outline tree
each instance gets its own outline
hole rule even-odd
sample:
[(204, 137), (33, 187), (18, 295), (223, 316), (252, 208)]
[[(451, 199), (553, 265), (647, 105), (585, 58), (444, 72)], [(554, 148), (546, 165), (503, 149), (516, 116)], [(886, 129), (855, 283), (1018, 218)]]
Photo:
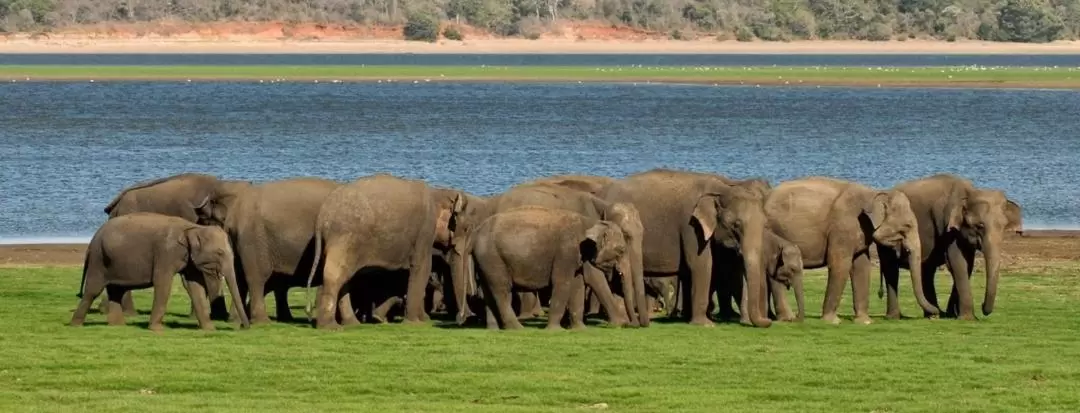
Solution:
[(1059, 39), (1064, 29), (1063, 19), (1053, 13), (1053, 9), (1043, 0), (1007, 0), (999, 15), (999, 33), (1003, 40), (1018, 42), (1033, 42), (1037, 43), (1048, 42)]

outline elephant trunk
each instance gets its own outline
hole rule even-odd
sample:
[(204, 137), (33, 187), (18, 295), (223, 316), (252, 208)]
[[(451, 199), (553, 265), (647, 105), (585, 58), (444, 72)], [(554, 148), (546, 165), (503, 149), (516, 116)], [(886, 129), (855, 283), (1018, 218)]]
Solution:
[(922, 259), (921, 253), (922, 249), (918, 236), (913, 234), (908, 236), (904, 241), (903, 247), (907, 250), (909, 271), (912, 279), (912, 284), (917, 302), (922, 309), (930, 315), (935, 316), (939, 314), (940, 310), (927, 299), (923, 288)]
[(650, 324), (652, 310), (646, 297), (646, 291), (644, 281), (643, 258), (643, 248), (641, 239), (636, 239), (631, 245), (628, 252), (630, 256), (630, 276), (632, 277), (635, 306), (632, 307), (628, 301), (626, 307), (628, 314), (633, 320), (636, 307), (637, 324), (641, 327), (648, 327)]
[(794, 289), (797, 308), (796, 321), (803, 321), (805, 317), (805, 306), (804, 297), (803, 278), (802, 274), (797, 274), (792, 281), (792, 288)]
[(618, 271), (620, 276), (620, 282), (622, 286), (622, 292), (624, 307), (624, 315), (630, 326), (640, 326), (639, 319), (635, 317), (636, 297), (634, 285), (635, 283), (632, 271), (629, 257), (625, 255), (619, 259)]
[(986, 268), (987, 279), (984, 300), (982, 306), (982, 311), (984, 315), (990, 315), (994, 309), (1000, 272), (1001, 257), (1000, 246), (1000, 237), (995, 237), (987, 235), (982, 242), (982, 247)]
[(472, 283), (474, 276), (472, 269), (471, 256), (465, 254), (456, 247), (449, 254), (449, 258), (451, 269), (451, 277), (453, 285), (455, 301), (457, 306), (457, 310), (456, 321), (458, 325), (463, 325), (467, 319), (468, 310), (467, 297), (469, 293), (473, 288)]
[(769, 327), (772, 323), (767, 314), (766, 306), (768, 302), (767, 296), (768, 292), (764, 268), (762, 264), (763, 248), (764, 219), (760, 219), (760, 225), (748, 226), (741, 243), (745, 272), (746, 287), (748, 294), (749, 317), (752, 324), (756, 327)]
[(237, 315), (241, 325), (241, 328), (246, 329), (250, 327), (250, 321), (244, 307), (243, 300), (237, 282), (235, 270), (233, 266), (230, 264), (223, 274), (231, 294), (234, 310)]

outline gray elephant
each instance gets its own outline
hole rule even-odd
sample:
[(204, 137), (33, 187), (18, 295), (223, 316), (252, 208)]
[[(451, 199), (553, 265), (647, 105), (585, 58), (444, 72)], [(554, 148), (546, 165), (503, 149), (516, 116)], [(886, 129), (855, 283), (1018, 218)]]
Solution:
[[(898, 272), (900, 268), (910, 268), (914, 274), (921, 269), (922, 291), (933, 306), (937, 306), (937, 296), (934, 284), (936, 269), (944, 263), (953, 277), (953, 286), (945, 314), (967, 320), (975, 319), (970, 281), (976, 252), (982, 251), (986, 264), (987, 283), (982, 309), (983, 315), (989, 315), (994, 309), (1000, 272), (1002, 248), (1005, 234), (1018, 231), (1022, 228), (1022, 209), (1016, 202), (1008, 199), (1002, 191), (976, 188), (971, 181), (951, 174), (940, 174), (899, 184), (896, 189), (908, 198), (918, 224), (921, 248), (919, 255), (904, 251), (899, 255), (891, 246), (879, 246), (879, 257), (883, 282), (888, 285), (888, 316), (895, 318), (901, 317), (897, 296)], [(897, 258), (907, 254), (907, 260)], [(924, 312), (927, 317), (936, 313)]]
[[(840, 322), (837, 312), (846, 281), (851, 277), (853, 286), (855, 322), (866, 325), (872, 322), (868, 312), (869, 300), (870, 248), (872, 244), (883, 245), (906, 251), (911, 262), (920, 263), (922, 250), (917, 222), (908, 198), (904, 193), (896, 190), (879, 191), (857, 183), (822, 177), (811, 177), (782, 183), (772, 190), (765, 204), (770, 230), (799, 247), (805, 269), (828, 267), (827, 290), (822, 309), (822, 319), (833, 324)], [(935, 313), (939, 310), (924, 297), (922, 286), (922, 275), (918, 268), (911, 271), (917, 303), (926, 311)]]
[(249, 322), (242, 306), (233, 265), (233, 253), (226, 233), (219, 228), (198, 225), (181, 218), (151, 213), (130, 213), (106, 221), (94, 235), (87, 249), (79, 304), (71, 320), (71, 326), (83, 325), (86, 314), (94, 299), (107, 289), (109, 304), (108, 319), (110, 325), (124, 325), (124, 316), (121, 309), (121, 297), (130, 290), (154, 287), (154, 297), (149, 326), (151, 330), (160, 331), (174, 275), (179, 272), (188, 288), (200, 327), (205, 330), (214, 330), (209, 314), (205, 287), (209, 278), (224, 278), (232, 294), (234, 307), (243, 328), (248, 328)]
[(322, 260), (323, 280), (318, 292), (315, 326), (321, 329), (339, 329), (340, 325), (335, 318), (339, 310), (349, 309), (349, 314), (341, 313), (343, 323), (356, 323), (348, 297), (341, 297), (342, 288), (361, 270), (409, 270), (405, 308), (405, 321), (409, 323), (420, 322), (428, 316), (424, 313), (425, 288), (430, 277), (433, 246), (452, 247), (455, 223), (465, 205), (465, 200), (460, 191), (429, 187), (424, 181), (405, 179), (386, 174), (380, 174), (362, 178), (336, 189), (327, 196), (316, 219), (315, 246), (315, 261), (308, 279), (309, 289)]
[(583, 175), (559, 175), (549, 177), (539, 178), (520, 185), (521, 186), (531, 184), (547, 184), (560, 186), (588, 193), (594, 195), (598, 195), (608, 186), (616, 182), (614, 178), (601, 176)]
[(200, 223), (220, 226), (230, 235), (239, 263), (239, 275), (246, 290), (242, 294), (250, 293), (248, 306), (252, 323), (269, 323), (264, 296), (269, 280), (275, 279), (276, 316), (279, 321), (290, 321), (292, 317), (287, 298), (289, 287), (302, 287), (311, 271), (314, 244), (315, 222), (322, 203), (331, 192), (341, 185), (337, 182), (321, 178), (301, 177), (252, 185), (244, 183), (224, 186), (206, 199), (197, 208)]
[[(768, 281), (768, 289), (771, 297), (772, 311), (776, 320), (786, 322), (803, 320), (805, 316), (802, 255), (798, 246), (778, 236), (771, 231), (766, 230), (763, 246), (763, 263)], [(739, 308), (740, 322), (749, 323), (746, 310), (746, 291), (741, 277), (722, 277), (713, 280), (717, 291), (720, 319), (731, 319), (735, 313), (730, 309), (733, 301)], [(725, 251), (713, 251), (721, 255), (719, 262), (731, 267), (726, 274), (737, 274), (742, 270), (741, 256)], [(785, 290), (792, 289), (795, 294), (797, 313), (793, 313), (788, 305)]]
[(744, 274), (749, 288), (750, 320), (754, 326), (767, 327), (772, 323), (765, 315), (764, 305), (766, 298), (765, 272), (761, 260), (762, 246), (766, 221), (763, 209), (763, 197), (769, 186), (752, 182), (736, 182), (711, 174), (663, 169), (656, 169), (628, 176), (604, 188), (600, 197), (609, 202), (627, 203), (636, 207), (644, 226), (643, 237), (643, 271), (648, 276), (679, 276), (690, 281), (690, 324), (712, 326), (706, 311), (710, 300), (713, 260), (712, 247), (714, 243), (725, 248), (738, 250), (744, 258)]
[[(487, 306), (489, 328), (498, 328), (517, 329), (522, 327), (511, 305), (512, 289), (537, 290), (551, 285), (551, 310), (548, 320), (548, 329), (562, 329), (561, 321), (569, 306), (571, 329), (583, 329), (584, 287), (586, 283), (597, 292), (614, 325), (627, 325), (629, 319), (625, 313), (617, 310), (607, 280), (617, 269), (623, 271), (631, 265), (627, 252), (633, 239), (618, 223), (594, 219), (572, 211), (540, 206), (523, 206), (496, 214), (481, 224), (469, 237), (461, 251), (464, 259), (473, 261), (475, 274), (480, 280)], [(458, 290), (458, 302), (466, 302), (465, 288)], [(454, 268), (455, 274), (467, 271), (464, 264)], [(458, 322), (464, 322), (464, 311), (459, 311)], [(466, 278), (455, 275), (455, 280)]]
[[(126, 188), (116, 195), (103, 210), (111, 218), (137, 212), (147, 212), (179, 217), (193, 223), (198, 222), (195, 207), (209, 197), (214, 195), (223, 183), (227, 182), (210, 175), (194, 173), (184, 173), (140, 182)], [(224, 319), (228, 317), (224, 299), (220, 294), (220, 287), (214, 280), (210, 280), (208, 286), (211, 303), (211, 315), (213, 319)], [(135, 308), (129, 292), (123, 297), (123, 310), (126, 315), (135, 315)], [(107, 312), (107, 301), (102, 299), (100, 308), (102, 313)], [(195, 315), (195, 310), (192, 306), (190, 314)]]
[[(643, 225), (638, 211), (631, 204), (608, 202), (586, 192), (544, 182), (536, 182), (523, 184), (512, 188), (501, 195), (495, 201), (495, 210), (499, 212), (507, 211), (523, 206), (543, 206), (576, 212), (592, 219), (611, 221), (616, 223), (625, 230), (630, 242), (627, 253), (630, 266), (624, 268), (619, 272), (622, 297), (619, 305), (629, 307), (631, 313), (640, 312), (642, 316), (631, 316), (630, 323), (635, 326), (648, 326), (650, 313), (644, 291), (644, 276), (641, 261), (641, 253), (643, 238)], [(535, 293), (527, 293), (521, 301), (522, 310), (528, 311), (531, 303), (533, 314), (539, 306), (540, 297)]]

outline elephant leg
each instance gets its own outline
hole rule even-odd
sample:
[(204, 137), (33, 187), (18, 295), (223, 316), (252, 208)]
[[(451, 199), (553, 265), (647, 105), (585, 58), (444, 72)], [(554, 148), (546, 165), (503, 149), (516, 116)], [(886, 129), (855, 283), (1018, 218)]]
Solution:
[(588, 315), (599, 314), (601, 311), (601, 306), (598, 298), (596, 297), (595, 292), (590, 290), (587, 295), (588, 307), (586, 314)]
[[(92, 305), (93, 301), (99, 297), (105, 288), (104, 274), (97, 271), (92, 272), (88, 269), (82, 289), (82, 297), (72, 317), (70, 324), (72, 326), (82, 326), (85, 320), (86, 315)], [(101, 302), (108, 304), (107, 298)]]
[(851, 277), (853, 265), (849, 251), (838, 250), (830, 252), (830, 256), (828, 260), (828, 275), (825, 298), (823, 303), (821, 320), (833, 324), (839, 324), (841, 321), (837, 315), (838, 309), (846, 284), (847, 280)]
[(129, 290), (124, 293), (124, 294), (121, 300), (123, 314), (126, 316), (133, 316), (138, 315), (134, 305), (132, 296), (132, 292)]
[(568, 305), (569, 309), (569, 321), (572, 330), (582, 330), (586, 328), (584, 321), (584, 303), (586, 294), (585, 283), (582, 277), (575, 277), (570, 296)]
[(517, 319), (516, 312), (513, 310), (511, 285), (507, 283), (497, 283), (490, 286), (492, 304), (488, 307), (494, 307), (497, 315), (491, 313), (489, 308), (489, 327), (493, 321), (496, 323), (501, 322), (503, 329), (521, 329), (523, 327)]
[[(347, 284), (344, 292), (339, 295), (338, 302), (338, 315), (343, 326), (353, 326), (361, 324), (358, 318), (354, 307), (352, 303), (352, 297), (353, 291), (349, 288)], [(370, 305), (371, 304), (365, 301), (365, 306)]]
[[(205, 286), (205, 276), (197, 275), (183, 276), (183, 280), (188, 286), (188, 290), (192, 304), (195, 307), (196, 315), (200, 329), (208, 331), (214, 330), (215, 328), (210, 318), (209, 303)], [(156, 286), (155, 288), (155, 300), (156, 298)]]
[(610, 324), (617, 326), (625, 326), (629, 324), (629, 319), (625, 306), (619, 306), (608, 284), (608, 282), (602, 271), (590, 265), (586, 264), (582, 268), (584, 284), (589, 286), (595, 293), (608, 315), (608, 320)]
[(791, 322), (796, 320), (796, 316), (792, 311), (787, 301), (786, 288), (783, 284), (775, 280), (770, 280), (770, 287), (774, 308), (775, 306), (775, 318), (780, 321), (787, 322)]
[(858, 324), (871, 324), (872, 320), (869, 315), (869, 301), (871, 262), (868, 251), (858, 255), (853, 260), (851, 273), (853, 298), (854, 322)]
[(323, 272), (323, 281), (318, 290), (317, 296), (318, 306), (315, 316), (315, 326), (319, 329), (325, 329), (336, 330), (342, 328), (336, 319), (339, 300), (343, 288), (347, 287), (348, 282), (358, 265), (350, 261), (352, 256), (346, 247), (334, 245), (326, 248)]
[(955, 243), (948, 247), (946, 264), (953, 277), (954, 282), (947, 309), (948, 313), (962, 320), (975, 320), (970, 278), (972, 273), (974, 261), (974, 252), (966, 253)]
[(375, 322), (380, 324), (389, 322), (388, 314), (395, 306), (402, 305), (405, 301), (400, 297), (396, 296), (392, 296), (377, 306), (372, 311), (372, 318)]
[(689, 270), (690, 307), (689, 312), (690, 317), (689, 324), (710, 327), (715, 324), (708, 318), (708, 308), (711, 292), (711, 283), (712, 273), (711, 268), (712, 260), (710, 248), (705, 248), (700, 255), (696, 252), (696, 246), (689, 248), (684, 248), (684, 258)]
[(271, 323), (267, 314), (265, 298), (267, 285), (272, 277), (269, 258), (255, 251), (255, 247), (242, 248), (239, 253), (241, 258), (243, 275), (248, 288), (247, 300), (249, 304), (248, 313), (251, 325)]
[(740, 324), (747, 325), (752, 325), (749, 315), (748, 292), (745, 283), (738, 291), (740, 291), (739, 304)]
[(538, 305), (539, 297), (535, 292), (524, 292), (522, 293), (518, 293), (520, 304), (518, 315), (519, 320), (529, 319), (534, 317), (535, 309)]
[(899, 302), (898, 294), (899, 272), (899, 262), (894, 250), (889, 248), (878, 246), (880, 267), (882, 279), (887, 293), (887, 304), (886, 319), (898, 320), (902, 318)]
[(122, 308), (122, 296), (130, 290), (124, 287), (108, 285), (106, 288), (108, 308), (107, 311), (107, 318), (109, 326), (118, 326), (123, 325), (126, 323)]
[[(937, 266), (924, 262), (922, 266), (923, 290), (925, 296), (929, 303), (938, 308), (942, 308), (939, 306), (935, 283), (935, 275), (937, 270)], [(930, 317), (934, 315), (924, 310), (924, 317)]]
[(414, 250), (409, 271), (407, 291), (405, 299), (405, 323), (416, 324), (424, 322), (427, 317), (424, 306), (426, 291), (426, 287), (429, 281), (431, 272), (431, 255), (430, 253), (431, 243), (417, 245)]
[[(153, 331), (163, 331), (163, 319), (166, 311), (169, 298), (171, 294), (174, 275), (172, 272), (167, 273), (163, 271), (155, 271), (153, 278), (153, 293), (154, 295), (148, 328)], [(185, 289), (191, 296), (191, 291), (186, 288)], [(193, 301), (194, 303), (194, 296), (192, 295)]]
[[(715, 280), (717, 287), (718, 312), (717, 319), (727, 321), (738, 319), (749, 322), (749, 318), (748, 314), (743, 308), (742, 298), (743, 296), (743, 283), (740, 275), (729, 280), (719, 279)], [(732, 306), (733, 302), (740, 309), (737, 313)]]
[(290, 322), (294, 320), (289, 304), (288, 299), (289, 285), (282, 281), (274, 290), (276, 313), (277, 322)]
[(550, 310), (548, 316), (548, 323), (546, 328), (550, 330), (563, 330), (562, 321), (566, 313), (567, 306), (573, 289), (574, 283), (573, 277), (569, 277), (559, 280), (553, 280), (553, 288), (550, 305)]

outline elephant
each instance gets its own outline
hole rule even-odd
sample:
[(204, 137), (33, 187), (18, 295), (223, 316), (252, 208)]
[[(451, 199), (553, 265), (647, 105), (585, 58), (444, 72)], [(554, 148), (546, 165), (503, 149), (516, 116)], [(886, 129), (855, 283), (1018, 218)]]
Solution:
[[(629, 324), (629, 317), (623, 312), (617, 311), (607, 281), (611, 274), (631, 265), (628, 253), (633, 238), (620, 224), (588, 217), (569, 210), (531, 205), (514, 208), (494, 215), (480, 224), (469, 237), (461, 251), (464, 260), (472, 260), (487, 303), (488, 327), (511, 329), (523, 328), (511, 306), (512, 289), (536, 290), (546, 286), (552, 286), (551, 307), (547, 329), (562, 329), (561, 322), (569, 305), (571, 329), (583, 329), (584, 287), (586, 283), (596, 291), (609, 315), (611, 324), (620, 326)], [(458, 289), (458, 302), (466, 302), (466, 289)], [(459, 310), (458, 323), (463, 323), (466, 314)], [(465, 271), (465, 265), (456, 265), (454, 273)], [(455, 276), (455, 280), (465, 277)]]
[[(986, 265), (987, 282), (982, 309), (983, 315), (990, 315), (995, 305), (1001, 262), (1002, 246), (1005, 233), (1021, 231), (1022, 225), (1022, 211), (1020, 205), (1006, 197), (1002, 191), (978, 188), (971, 181), (952, 174), (939, 174), (902, 183), (895, 188), (908, 197), (919, 228), (921, 250), (914, 260), (908, 251), (908, 260), (902, 260), (891, 246), (878, 246), (882, 282), (888, 285), (888, 316), (895, 318), (901, 317), (896, 293), (899, 268), (909, 268), (913, 273), (922, 270), (922, 291), (933, 306), (937, 306), (937, 296), (934, 284), (934, 277), (938, 266), (946, 265), (953, 278), (953, 287), (946, 309), (946, 315), (966, 320), (975, 320), (970, 282), (976, 251), (982, 251)], [(924, 312), (924, 316), (934, 316), (933, 312)]]
[(601, 176), (581, 175), (560, 175), (542, 178), (527, 182), (521, 185), (536, 184), (547, 184), (560, 186), (588, 193), (594, 195), (598, 195), (602, 190), (616, 181), (614, 178)]
[[(518, 185), (506, 191), (495, 200), (493, 210), (499, 212), (507, 211), (523, 206), (543, 206), (576, 212), (590, 218), (615, 222), (625, 231), (630, 240), (628, 255), (629, 266), (621, 269), (621, 284), (623, 299), (630, 310), (632, 326), (648, 326), (650, 313), (644, 291), (643, 273), (641, 264), (642, 222), (637, 210), (630, 204), (608, 202), (588, 193), (559, 185), (541, 182), (536, 182)], [(527, 317), (536, 314), (541, 301), (538, 292), (527, 292), (520, 295), (522, 314)], [(640, 316), (633, 316), (635, 310), (640, 312)]]
[(739, 251), (744, 258), (744, 275), (749, 286), (750, 322), (756, 327), (770, 327), (771, 321), (765, 316), (764, 306), (766, 292), (765, 275), (761, 260), (765, 218), (762, 201), (769, 185), (754, 181), (736, 181), (710, 174), (666, 169), (653, 169), (628, 176), (609, 185), (603, 189), (601, 198), (609, 202), (628, 203), (637, 208), (643, 225), (643, 274), (652, 277), (677, 275), (690, 281), (691, 308), (689, 322), (694, 325), (713, 326), (707, 312), (711, 287), (713, 263), (712, 244)]
[(247, 328), (250, 324), (242, 305), (234, 269), (233, 252), (226, 233), (219, 228), (195, 224), (182, 218), (151, 213), (138, 212), (124, 215), (106, 221), (93, 236), (86, 252), (80, 296), (81, 300), (71, 320), (72, 326), (81, 326), (92, 302), (106, 289), (109, 302), (108, 321), (110, 325), (123, 325), (124, 321), (121, 305), (121, 297), (130, 290), (154, 287), (154, 300), (150, 317), (149, 329), (160, 332), (175, 273), (181, 274), (196, 310), (196, 316), (201, 330), (213, 330), (205, 288), (209, 278), (224, 278), (232, 294), (233, 303), (242, 328)]
[(253, 185), (245, 183), (225, 186), (203, 200), (196, 208), (200, 223), (220, 226), (230, 235), (237, 257), (243, 297), (249, 291), (249, 310), (252, 323), (261, 324), (270, 322), (266, 309), (265, 298), (268, 281), (275, 277), (275, 290), (276, 314), (278, 321), (288, 321), (293, 319), (288, 303), (288, 287), (304, 287), (304, 281), (311, 271), (316, 219), (323, 201), (333, 191), (342, 184), (335, 181), (311, 177), (299, 177)]
[[(179, 217), (193, 223), (198, 222), (195, 207), (218, 190), (224, 182), (211, 175), (195, 173), (184, 173), (140, 182), (126, 188), (116, 195), (103, 210), (111, 218), (137, 212), (149, 212)], [(220, 287), (215, 280), (208, 280), (208, 288), (211, 304), (211, 315), (213, 319), (224, 319), (228, 317), (224, 299), (220, 294)], [(122, 307), (126, 315), (135, 315), (135, 310), (133, 302), (129, 293), (124, 296)], [(107, 311), (107, 300), (102, 300), (100, 310), (103, 313)], [(191, 315), (195, 314), (194, 306), (191, 306)]]
[[(405, 308), (405, 323), (419, 323), (428, 316), (424, 313), (425, 288), (430, 277), (433, 246), (452, 247), (457, 217), (465, 208), (466, 199), (460, 191), (429, 186), (423, 181), (402, 178), (387, 174), (378, 174), (362, 178), (333, 190), (324, 201), (316, 218), (314, 260), (307, 284), (309, 289), (322, 261), (322, 284), (318, 290), (318, 308), (314, 315), (315, 327), (321, 329), (341, 329), (335, 318), (338, 310), (351, 308), (348, 297), (340, 297), (342, 289), (360, 270), (409, 270)], [(359, 323), (351, 312), (342, 314), (343, 324)], [(311, 315), (309, 300), (307, 309)]]
[[(827, 290), (822, 309), (822, 319), (835, 325), (840, 322), (837, 312), (847, 278), (851, 278), (853, 287), (855, 323), (868, 324), (872, 322), (868, 313), (869, 299), (870, 249), (872, 244), (883, 245), (906, 251), (911, 262), (920, 264), (922, 251), (918, 226), (908, 197), (897, 189), (877, 190), (861, 184), (826, 177), (810, 177), (785, 182), (773, 188), (765, 204), (769, 229), (799, 247), (805, 269), (828, 267)], [(922, 288), (922, 277), (920, 269), (914, 268), (911, 275), (917, 301), (924, 310), (936, 314), (939, 310), (925, 298)]]
[[(768, 288), (772, 301), (773, 313), (777, 321), (802, 321), (805, 317), (805, 311), (803, 281), (803, 267), (802, 254), (798, 246), (778, 236), (770, 230), (766, 230), (763, 245), (763, 263), (768, 281)], [(739, 306), (740, 322), (748, 323), (746, 308), (746, 293), (741, 277), (728, 277), (712, 281), (717, 290), (720, 319), (730, 319), (734, 313), (731, 309), (732, 300)], [(742, 270), (741, 257), (726, 251), (714, 251), (714, 254), (723, 254), (720, 261), (731, 267), (726, 273), (737, 273)], [(790, 288), (794, 290), (797, 308), (797, 313), (793, 314), (787, 302), (785, 291)]]

